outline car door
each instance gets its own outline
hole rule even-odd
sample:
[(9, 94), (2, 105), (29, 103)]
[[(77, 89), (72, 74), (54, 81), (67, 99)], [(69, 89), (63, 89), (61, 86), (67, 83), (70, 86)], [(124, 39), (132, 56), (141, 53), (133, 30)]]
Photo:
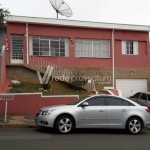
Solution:
[(146, 93), (142, 93), (142, 95), (140, 97), (137, 101), (140, 105), (145, 106), (147, 106), (148, 101), (147, 103), (147, 101), (148, 97), (147, 99), (147, 94)]
[(97, 127), (104, 126), (106, 123), (106, 112), (105, 97), (93, 97), (85, 101), (86, 102), (90, 105), (84, 107), (83, 108), (81, 103), (77, 108), (78, 118), (78, 126), (81, 127)]
[(128, 116), (129, 110), (130, 107), (128, 106), (130, 105), (129, 102), (121, 98), (115, 97), (107, 96), (107, 108), (106, 123), (108, 127), (113, 128), (117, 127), (121, 126), (119, 127), (124, 127), (125, 121), (126, 121)]

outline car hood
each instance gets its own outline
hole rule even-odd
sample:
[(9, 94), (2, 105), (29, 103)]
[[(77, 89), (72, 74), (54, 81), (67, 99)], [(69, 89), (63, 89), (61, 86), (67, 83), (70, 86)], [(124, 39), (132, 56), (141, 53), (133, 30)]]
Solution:
[(74, 106), (72, 105), (57, 105), (53, 106), (50, 106), (39, 109), (43, 111), (44, 110), (50, 110), (64, 108), (69, 108)]

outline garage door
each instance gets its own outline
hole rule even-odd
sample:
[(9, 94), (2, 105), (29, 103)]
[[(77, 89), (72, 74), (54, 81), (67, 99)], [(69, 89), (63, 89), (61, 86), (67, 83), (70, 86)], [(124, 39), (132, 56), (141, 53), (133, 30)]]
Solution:
[(129, 97), (133, 95), (137, 92), (147, 92), (147, 79), (116, 79), (116, 89), (121, 90), (122, 92), (123, 97)]

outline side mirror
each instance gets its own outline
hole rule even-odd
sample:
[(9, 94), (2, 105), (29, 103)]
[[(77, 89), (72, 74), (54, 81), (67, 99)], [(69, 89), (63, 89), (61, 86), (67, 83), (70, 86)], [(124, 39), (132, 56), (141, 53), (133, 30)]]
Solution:
[(84, 107), (89, 106), (89, 103), (87, 102), (83, 102), (81, 106)]

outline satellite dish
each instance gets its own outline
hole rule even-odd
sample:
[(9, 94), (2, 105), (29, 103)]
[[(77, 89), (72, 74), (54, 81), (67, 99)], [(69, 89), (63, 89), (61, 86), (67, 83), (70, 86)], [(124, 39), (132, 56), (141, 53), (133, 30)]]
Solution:
[(72, 12), (72, 11), (68, 5), (62, 0), (49, 0), (49, 1), (54, 9), (56, 10), (57, 16), (57, 20), (58, 18), (58, 13), (61, 15), (68, 17), (71, 17), (73, 13)]

